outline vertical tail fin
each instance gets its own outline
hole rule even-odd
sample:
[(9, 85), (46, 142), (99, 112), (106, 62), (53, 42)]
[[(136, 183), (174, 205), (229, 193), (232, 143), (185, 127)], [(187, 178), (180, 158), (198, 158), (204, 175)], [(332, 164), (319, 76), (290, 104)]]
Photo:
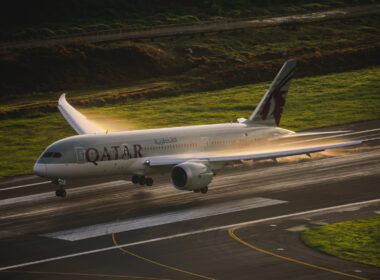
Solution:
[(295, 59), (291, 59), (286, 61), (278, 73), (267, 91), (252, 114), (245, 123), (255, 123), (267, 125), (272, 126), (277, 126), (279, 125), (286, 99), (287, 94), (290, 84), (290, 82), (294, 74), (297, 61)]

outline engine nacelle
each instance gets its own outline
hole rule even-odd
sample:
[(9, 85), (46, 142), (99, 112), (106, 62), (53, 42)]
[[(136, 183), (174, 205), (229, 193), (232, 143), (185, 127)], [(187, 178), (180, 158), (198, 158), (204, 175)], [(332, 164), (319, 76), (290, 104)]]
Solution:
[(177, 189), (182, 190), (197, 190), (207, 186), (212, 180), (214, 175), (209, 165), (202, 162), (193, 161), (189, 161), (177, 165), (172, 168), (171, 173), (171, 182)]

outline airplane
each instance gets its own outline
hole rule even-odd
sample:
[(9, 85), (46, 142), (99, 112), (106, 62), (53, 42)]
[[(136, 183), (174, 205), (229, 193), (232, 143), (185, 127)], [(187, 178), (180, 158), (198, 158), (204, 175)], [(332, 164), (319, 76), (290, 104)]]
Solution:
[(295, 58), (285, 62), (252, 114), (247, 118), (239, 118), (236, 123), (231, 123), (139, 130), (108, 133), (90, 121), (67, 102), (65, 94), (61, 95), (58, 102), (58, 108), (66, 120), (79, 135), (62, 139), (48, 146), (35, 163), (34, 168), (35, 174), (49, 179), (59, 186), (56, 191), (56, 197), (66, 197), (65, 183), (67, 179), (111, 175), (129, 175), (134, 184), (153, 186), (152, 174), (165, 171), (170, 171), (170, 179), (175, 189), (206, 193), (216, 171), (229, 164), (240, 163), (246, 160), (260, 160), (271, 159), (276, 162), (277, 158), (304, 154), (308, 155), (330, 149), (359, 145), (363, 141), (343, 142), (326, 144), (301, 146), (297, 144), (289, 147), (284, 146), (278, 141), (326, 133), (336, 133), (340, 132), (322, 132), (298, 133), (279, 127), (289, 87), (294, 74), (297, 62)]

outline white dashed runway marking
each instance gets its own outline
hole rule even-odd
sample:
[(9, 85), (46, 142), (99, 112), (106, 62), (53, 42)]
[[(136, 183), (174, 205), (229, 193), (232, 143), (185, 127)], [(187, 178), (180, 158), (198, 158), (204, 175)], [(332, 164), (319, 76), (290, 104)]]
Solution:
[(50, 181), (43, 181), (45, 182), (40, 182), (34, 183), (23, 185), (8, 187), (0, 188), (0, 191), (6, 191), (16, 189), (28, 187), (40, 185), (44, 184), (48, 184), (52, 182)]
[(156, 226), (169, 224), (177, 222), (187, 221), (201, 218), (231, 213), (257, 208), (279, 204), (286, 203), (286, 201), (256, 197), (240, 200), (232, 201), (181, 210), (166, 212), (138, 218), (133, 218), (118, 222), (106, 223), (83, 227), (70, 230), (66, 230), (43, 235), (42, 236), (70, 241), (74, 241), (86, 239), (110, 234), (123, 232)]

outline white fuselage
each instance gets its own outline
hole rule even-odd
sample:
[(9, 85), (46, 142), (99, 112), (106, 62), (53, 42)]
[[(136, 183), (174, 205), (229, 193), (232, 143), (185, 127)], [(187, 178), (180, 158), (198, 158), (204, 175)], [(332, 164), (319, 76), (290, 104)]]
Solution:
[[(95, 134), (74, 136), (57, 141), (48, 147), (38, 160), (34, 168), (36, 173), (45, 177), (67, 179), (71, 178), (123, 174), (137, 174), (144, 175), (160, 171), (162, 169), (150, 167), (147, 163), (153, 158), (170, 156), (187, 157), (201, 153), (205, 155), (211, 153), (215, 155), (219, 153), (238, 152), (244, 149), (264, 145), (268, 139), (293, 132), (276, 127), (255, 125), (257, 126), (237, 123), (223, 124), (192, 126), (119, 132), (107, 134)], [(50, 153), (54, 156), (47, 157), (43, 156)], [(58, 152), (61, 156), (54, 157)]]

